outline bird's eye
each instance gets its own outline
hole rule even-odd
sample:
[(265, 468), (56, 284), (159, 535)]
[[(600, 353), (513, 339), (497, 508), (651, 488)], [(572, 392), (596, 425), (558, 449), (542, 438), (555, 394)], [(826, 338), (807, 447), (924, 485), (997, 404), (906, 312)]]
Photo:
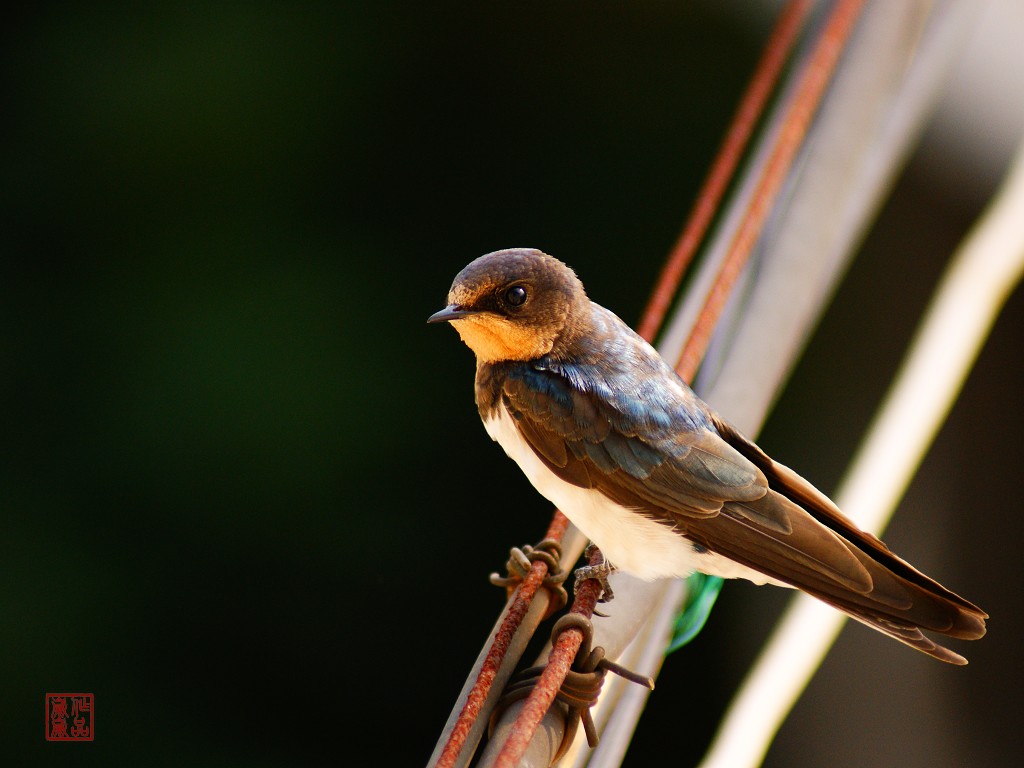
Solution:
[(528, 297), (528, 293), (525, 287), (521, 285), (516, 285), (507, 289), (504, 294), (504, 300), (507, 305), (514, 307), (518, 307), (524, 304)]

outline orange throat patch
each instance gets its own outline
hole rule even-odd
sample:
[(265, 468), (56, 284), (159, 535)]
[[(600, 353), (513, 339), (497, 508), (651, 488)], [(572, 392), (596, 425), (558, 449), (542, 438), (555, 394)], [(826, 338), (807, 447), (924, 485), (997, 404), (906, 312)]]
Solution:
[(530, 360), (541, 356), (551, 351), (554, 340), (532, 330), (524, 329), (503, 318), (486, 314), (481, 314), (460, 318), (451, 322), (464, 342), (475, 354), (480, 362), (492, 363), (510, 360)]

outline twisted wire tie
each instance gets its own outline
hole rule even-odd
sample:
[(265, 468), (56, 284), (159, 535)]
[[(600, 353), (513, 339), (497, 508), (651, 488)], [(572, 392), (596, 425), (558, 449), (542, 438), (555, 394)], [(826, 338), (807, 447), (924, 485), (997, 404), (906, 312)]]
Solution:
[[(651, 677), (636, 673), (606, 658), (604, 648), (600, 646), (590, 649), (593, 638), (593, 623), (580, 613), (569, 613), (559, 619), (552, 629), (551, 642), (554, 647), (561, 633), (570, 628), (579, 630), (583, 638), (570, 671), (559, 688), (555, 700), (566, 707), (566, 725), (562, 740), (552, 763), (556, 763), (569, 749), (582, 721), (589, 746), (593, 748), (599, 743), (599, 735), (589, 708), (597, 703), (607, 672), (612, 672), (631, 682), (653, 689), (654, 683)], [(491, 716), (490, 727), (492, 731), (505, 709), (514, 702), (527, 698), (547, 666), (539, 665), (523, 670), (512, 678)]]
[(541, 541), (536, 546), (526, 545), (522, 548), (516, 547), (511, 548), (509, 558), (506, 564), (507, 576), (502, 576), (495, 572), (490, 575), (489, 579), (492, 584), (506, 589), (509, 598), (529, 573), (534, 562), (541, 561), (547, 566), (547, 574), (540, 585), (551, 594), (550, 604), (544, 617), (545, 619), (564, 607), (568, 602), (568, 595), (563, 585), (569, 573), (568, 569), (560, 567), (562, 551), (560, 543), (556, 540), (548, 538)]

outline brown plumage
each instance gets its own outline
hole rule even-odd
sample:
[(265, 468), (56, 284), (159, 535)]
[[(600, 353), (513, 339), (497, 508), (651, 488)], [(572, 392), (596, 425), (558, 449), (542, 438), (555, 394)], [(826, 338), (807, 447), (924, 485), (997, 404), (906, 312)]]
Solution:
[(516, 249), (489, 254), (471, 263), (455, 278), (447, 308), (430, 319), (451, 322), (477, 356), (477, 403), (487, 430), (522, 467), (534, 485), (595, 541), (613, 564), (644, 579), (684, 575), (695, 570), (797, 587), (882, 632), (940, 660), (961, 665), (966, 659), (927, 638), (922, 629), (957, 639), (976, 639), (985, 634), (986, 613), (907, 564), (874, 536), (858, 529), (829, 499), (793, 471), (775, 462), (700, 400), (650, 346), (609, 311), (590, 301), (572, 269), (537, 250)]

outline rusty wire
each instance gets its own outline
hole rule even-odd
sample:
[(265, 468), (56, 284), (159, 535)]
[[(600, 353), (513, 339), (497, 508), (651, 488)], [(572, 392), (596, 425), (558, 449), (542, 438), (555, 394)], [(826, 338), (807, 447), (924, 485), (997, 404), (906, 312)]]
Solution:
[[(494, 763), (494, 768), (515, 768), (530, 742), (541, 720), (556, 698), (585, 639), (584, 631), (577, 626), (568, 626), (558, 635), (543, 671), (516, 718), (516, 727), (503, 746)], [(586, 619), (592, 616), (602, 589), (598, 579), (589, 579), (578, 585), (571, 612)], [(590, 554), (590, 565), (601, 563), (603, 556), (595, 547)]]
[[(653, 690), (655, 682), (648, 676), (637, 674), (606, 658), (603, 647), (592, 647), (594, 631), (592, 623), (585, 613), (588, 605), (593, 610), (592, 601), (588, 593), (581, 611), (570, 611), (556, 622), (551, 633), (552, 647), (557, 646), (563, 633), (570, 629), (578, 630), (582, 638), (566, 678), (558, 688), (554, 701), (564, 705), (565, 727), (560, 744), (552, 762), (556, 762), (570, 747), (581, 722), (584, 727), (588, 743), (592, 748), (599, 743), (599, 736), (590, 709), (597, 701), (607, 673), (612, 672), (630, 681)], [(539, 665), (524, 670), (515, 676), (508, 686), (491, 718), (492, 724), (497, 721), (508, 706), (517, 701), (528, 698), (543, 676), (549, 665)], [(541, 718), (548, 710), (540, 709)], [(602, 587), (598, 584), (596, 595)], [(592, 584), (586, 590), (594, 589)]]
[[(505, 619), (495, 635), (476, 679), (441, 753), (434, 765), (438, 768), (450, 768), (455, 765), (465, 745), (474, 723), (478, 719), (501, 665), (534, 597), (548, 575), (548, 563), (541, 557), (532, 562), (529, 571), (515, 592)], [(569, 524), (568, 519), (557, 509), (543, 539), (560, 542)]]
[(683, 275), (691, 262), (710, 225), (770, 97), (774, 90), (811, 6), (810, 0), (790, 0), (780, 15), (739, 104), (709, 172), (700, 189), (683, 230), (669, 254), (638, 325), (636, 332), (651, 343), (661, 328), (668, 309), (675, 296)]
[(796, 93), (781, 124), (782, 128), (776, 140), (755, 192), (683, 350), (676, 368), (677, 373), (686, 381), (692, 381), (709, 345), (714, 329), (737, 280), (747, 262), (805, 137), (833, 73), (840, 55), (862, 9), (864, 0), (838, 0), (800, 77)]

